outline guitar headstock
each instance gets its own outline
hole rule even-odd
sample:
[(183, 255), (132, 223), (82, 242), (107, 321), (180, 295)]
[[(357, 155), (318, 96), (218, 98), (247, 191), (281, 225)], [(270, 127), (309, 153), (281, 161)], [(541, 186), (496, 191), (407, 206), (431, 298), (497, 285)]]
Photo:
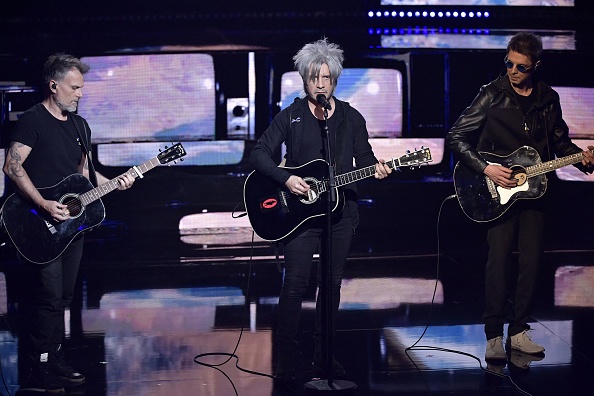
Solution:
[(407, 151), (407, 153), (398, 159), (399, 166), (409, 166), (411, 167), (420, 166), (425, 163), (431, 162), (432, 160), (430, 149), (425, 147), (421, 147), (421, 149), (413, 151), (414, 152)]
[(177, 143), (170, 147), (165, 146), (165, 150), (160, 153), (157, 158), (161, 164), (165, 164), (174, 161), (183, 157), (187, 154), (181, 143)]

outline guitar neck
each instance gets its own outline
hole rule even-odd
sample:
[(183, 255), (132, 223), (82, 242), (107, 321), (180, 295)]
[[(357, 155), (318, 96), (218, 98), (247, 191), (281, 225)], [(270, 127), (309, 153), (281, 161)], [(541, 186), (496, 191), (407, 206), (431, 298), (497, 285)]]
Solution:
[(85, 193), (81, 194), (79, 198), (84, 205), (88, 205), (92, 202), (117, 189), (120, 185), (118, 180), (121, 176), (128, 175), (132, 176), (133, 178), (142, 177), (144, 173), (145, 173), (161, 164), (158, 158), (154, 157), (140, 165), (133, 167), (123, 174)]
[(530, 166), (526, 168), (527, 176), (530, 177), (537, 176), (560, 168), (580, 162), (584, 155), (580, 152), (564, 157), (538, 164)]
[[(376, 171), (375, 164), (370, 166), (366, 167), (342, 174), (335, 177), (336, 187), (339, 187), (356, 182), (358, 181), (375, 175)], [(392, 159), (385, 163), (390, 169), (394, 170), (398, 167), (396, 164), (397, 159)]]

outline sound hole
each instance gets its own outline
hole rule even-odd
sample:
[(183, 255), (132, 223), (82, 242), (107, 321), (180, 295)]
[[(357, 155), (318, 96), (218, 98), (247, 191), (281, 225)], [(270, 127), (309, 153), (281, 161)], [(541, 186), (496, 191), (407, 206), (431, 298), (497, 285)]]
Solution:
[(307, 197), (302, 197), (301, 196), (300, 201), (305, 204), (310, 204), (316, 202), (319, 197), (320, 194), (318, 190), (318, 182), (315, 178), (309, 177), (307, 177), (303, 179), (309, 184), (310, 188), (307, 193)]
[(66, 205), (70, 215), (70, 217), (75, 218), (81, 215), (84, 209), (82, 203), (79, 198), (75, 195), (67, 195), (62, 198), (60, 202), (65, 205)]

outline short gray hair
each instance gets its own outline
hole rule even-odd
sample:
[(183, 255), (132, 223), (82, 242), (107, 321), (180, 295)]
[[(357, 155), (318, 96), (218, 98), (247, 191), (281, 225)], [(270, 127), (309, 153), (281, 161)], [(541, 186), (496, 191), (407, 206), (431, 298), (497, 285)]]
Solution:
[(320, 71), (322, 64), (327, 64), (330, 72), (332, 83), (335, 87), (344, 67), (342, 64), (344, 60), (343, 50), (336, 44), (330, 43), (325, 38), (320, 40), (307, 44), (293, 57), (295, 69), (298, 71), (305, 85), (312, 80), (319, 76)]
[(77, 69), (83, 75), (89, 71), (90, 67), (82, 62), (74, 56), (62, 53), (58, 53), (49, 57), (45, 63), (44, 68), (44, 84), (47, 85), (51, 80), (62, 81), (68, 72), (73, 69)]

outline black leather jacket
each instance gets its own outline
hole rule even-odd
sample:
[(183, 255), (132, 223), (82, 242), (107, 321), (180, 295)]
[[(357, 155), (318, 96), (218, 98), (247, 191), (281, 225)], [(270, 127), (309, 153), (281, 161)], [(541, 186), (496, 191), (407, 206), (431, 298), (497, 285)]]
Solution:
[[(508, 77), (504, 75), (482, 87), (470, 106), (466, 108), (450, 130), (446, 137), (446, 145), (457, 157), (462, 162), (480, 174), (488, 164), (478, 152), (483, 151), (504, 156), (509, 154), (524, 145), (533, 147), (537, 150), (543, 162), (554, 159), (555, 155), (561, 157), (583, 151), (572, 142), (568, 135), (569, 129), (563, 118), (558, 93), (542, 81), (535, 81), (536, 101), (525, 116), (517, 101)], [(583, 171), (583, 166), (578, 163), (577, 168)]]

